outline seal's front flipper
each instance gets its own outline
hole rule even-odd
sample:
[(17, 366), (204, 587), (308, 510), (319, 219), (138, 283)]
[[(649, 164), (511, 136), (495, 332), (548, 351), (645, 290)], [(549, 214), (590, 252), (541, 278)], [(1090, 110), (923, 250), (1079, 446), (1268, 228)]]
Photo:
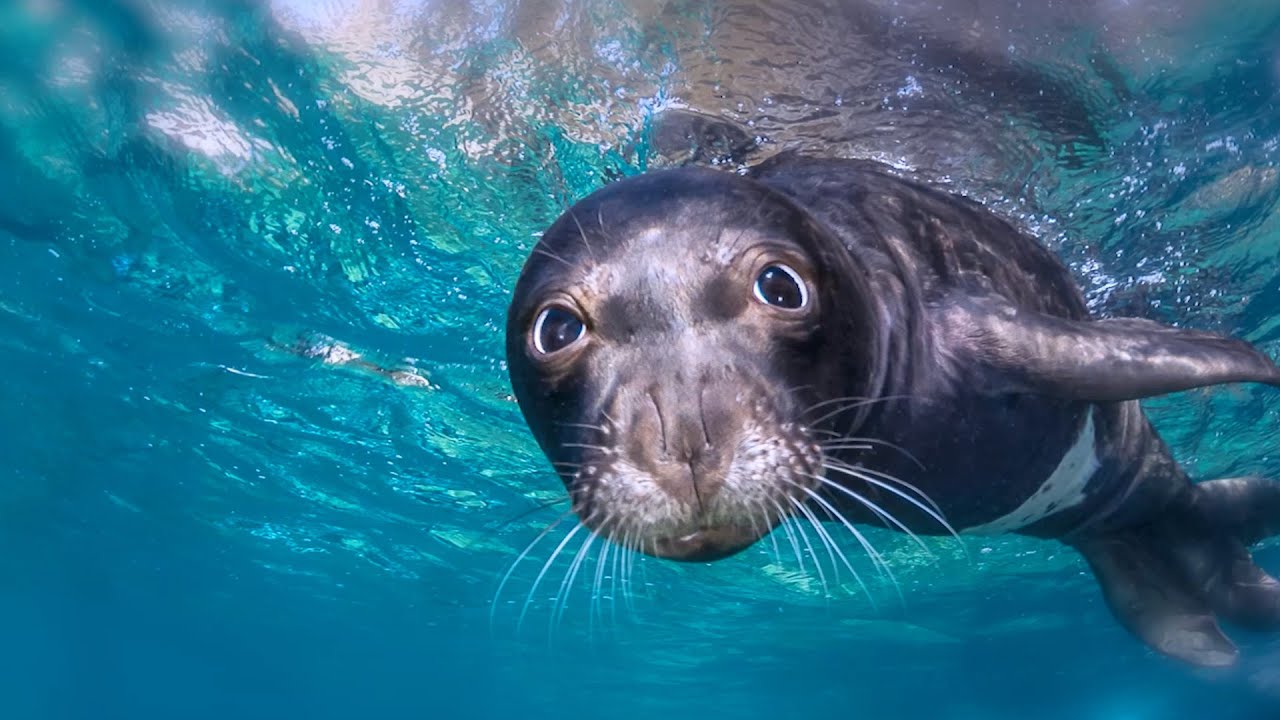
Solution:
[(1175, 328), (1140, 319), (1071, 320), (1014, 307), (1002, 299), (986, 296), (951, 296), (939, 309), (940, 332), (945, 335), (947, 348), (964, 348), (967, 355), (996, 373), (976, 379), (993, 392), (1030, 392), (1057, 397), (1095, 402), (1130, 400), (1229, 382), (1260, 382), (1280, 386), (1280, 369), (1265, 355), (1245, 341), (1209, 333)]
[(1096, 575), (1110, 609), (1123, 625), (1153, 649), (1180, 660), (1204, 667), (1218, 667), (1233, 664), (1238, 656), (1235, 646), (1221, 631), (1206, 599), (1199, 597), (1175, 564), (1171, 563), (1147, 538), (1135, 533), (1105, 537), (1077, 545)]

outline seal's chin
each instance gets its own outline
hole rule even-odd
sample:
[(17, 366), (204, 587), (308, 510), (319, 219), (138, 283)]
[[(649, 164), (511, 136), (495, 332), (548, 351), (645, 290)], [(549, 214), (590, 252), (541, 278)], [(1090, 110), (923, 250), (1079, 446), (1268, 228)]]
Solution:
[(652, 554), (658, 557), (680, 561), (695, 562), (707, 562), (719, 560), (735, 554), (747, 548), (758, 539), (754, 531), (730, 526), (698, 529), (686, 535), (675, 537), (659, 537), (652, 540)]

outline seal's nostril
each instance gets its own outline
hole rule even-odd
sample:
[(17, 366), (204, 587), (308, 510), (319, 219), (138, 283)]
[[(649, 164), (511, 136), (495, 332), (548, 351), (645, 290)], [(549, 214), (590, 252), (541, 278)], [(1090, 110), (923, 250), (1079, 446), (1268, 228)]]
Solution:
[(650, 386), (648, 393), (649, 398), (653, 406), (659, 429), (660, 443), (663, 456), (669, 456), (669, 451), (666, 427), (661, 406), (659, 404), (655, 392), (657, 386)]
[(703, 434), (704, 448), (711, 448), (711, 443), (710, 433), (708, 428), (705, 407), (705, 395), (706, 387), (705, 382), (699, 389), (699, 416)]
[(698, 468), (695, 466), (696, 460), (691, 458), (688, 463), (690, 471), (690, 482), (692, 489), (698, 508), (699, 515), (705, 515), (707, 509), (699, 487), (700, 483), (699, 472)]

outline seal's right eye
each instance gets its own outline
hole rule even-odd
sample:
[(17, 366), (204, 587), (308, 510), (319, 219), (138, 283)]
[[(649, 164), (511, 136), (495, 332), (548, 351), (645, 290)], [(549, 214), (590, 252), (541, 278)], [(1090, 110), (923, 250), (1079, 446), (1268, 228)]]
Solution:
[(757, 299), (769, 305), (788, 310), (796, 310), (804, 308), (808, 301), (808, 293), (804, 282), (796, 271), (786, 265), (774, 263), (765, 267), (757, 277), (753, 290)]
[(542, 310), (535, 322), (532, 333), (533, 346), (540, 355), (550, 355), (566, 348), (573, 344), (585, 334), (584, 322), (570, 309), (557, 305), (552, 305)]

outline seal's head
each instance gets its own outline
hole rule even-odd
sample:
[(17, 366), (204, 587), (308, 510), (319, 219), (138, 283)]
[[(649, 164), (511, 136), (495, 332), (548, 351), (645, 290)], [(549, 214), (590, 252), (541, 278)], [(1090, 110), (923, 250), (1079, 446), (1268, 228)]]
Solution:
[(575, 205), (551, 226), (534, 250), (518, 281), (508, 316), (507, 355), (514, 391), (532, 432), (566, 484), (575, 511), (587, 526), (619, 543), (650, 554), (681, 560), (712, 560), (743, 550), (815, 496), (821, 469), (820, 435), (804, 421), (825, 413), (813, 409), (822, 399), (872, 396), (878, 390), (878, 314), (863, 271), (831, 229), (781, 193), (751, 179), (705, 169), (679, 169), (638, 176), (608, 186)]

